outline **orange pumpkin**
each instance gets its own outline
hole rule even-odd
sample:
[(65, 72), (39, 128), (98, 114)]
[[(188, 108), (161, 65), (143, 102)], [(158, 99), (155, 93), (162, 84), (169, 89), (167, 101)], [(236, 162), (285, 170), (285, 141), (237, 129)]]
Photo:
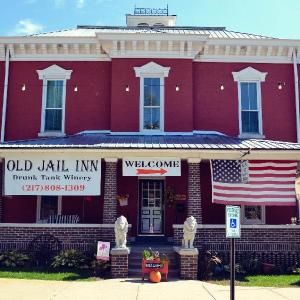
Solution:
[(154, 283), (157, 283), (161, 281), (161, 273), (158, 271), (151, 271), (149, 276), (149, 280)]

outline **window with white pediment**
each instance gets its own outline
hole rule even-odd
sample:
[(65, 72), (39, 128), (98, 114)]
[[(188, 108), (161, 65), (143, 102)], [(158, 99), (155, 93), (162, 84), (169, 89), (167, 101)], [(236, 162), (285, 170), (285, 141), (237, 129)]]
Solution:
[(264, 82), (266, 77), (267, 73), (261, 72), (251, 67), (248, 67), (238, 72), (232, 72), (234, 79), (238, 84), (239, 113), (239, 131), (241, 137), (263, 137), (262, 105), (261, 86), (261, 82)]
[(164, 94), (165, 92), (164, 87), (165, 77), (168, 77), (169, 73), (170, 67), (164, 67), (160, 65), (153, 62), (151, 62), (143, 66), (134, 68), (136, 77), (140, 77), (140, 131), (151, 134), (152, 133), (164, 132)]
[(43, 70), (37, 70), (38, 74), (40, 80), (43, 80), (42, 103), (41, 122), (41, 126), (40, 135), (59, 135), (64, 134), (65, 130), (65, 112), (66, 90), (66, 84), (67, 80), (71, 77), (72, 70), (66, 70), (56, 65), (53, 65)]

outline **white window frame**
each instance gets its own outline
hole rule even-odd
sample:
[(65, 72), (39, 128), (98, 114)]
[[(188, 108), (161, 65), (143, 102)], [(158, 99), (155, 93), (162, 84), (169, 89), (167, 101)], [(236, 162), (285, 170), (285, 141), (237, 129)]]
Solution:
[[(43, 80), (42, 102), (41, 117), (41, 124), (39, 136), (61, 136), (65, 135), (65, 113), (66, 91), (66, 86), (67, 82), (71, 77), (72, 70), (66, 70), (56, 65), (53, 65), (43, 70), (37, 70), (38, 75), (40, 80)], [(60, 131), (45, 131), (45, 117), (46, 109), (47, 95), (48, 81), (63, 81), (62, 105), (62, 127)]]
[[(170, 67), (164, 67), (154, 62), (150, 62), (145, 65), (140, 67), (134, 67), (135, 75), (140, 78), (140, 127), (140, 132), (147, 134), (156, 134), (164, 132), (164, 117), (165, 87), (165, 77), (168, 77), (169, 73)], [(160, 78), (160, 129), (144, 129), (144, 78)]]
[[(239, 123), (239, 137), (244, 138), (264, 138), (263, 131), (262, 107), (261, 82), (265, 82), (265, 77), (266, 79), (267, 72), (261, 72), (251, 67), (248, 67), (238, 72), (232, 72), (233, 77), (234, 81), (238, 83), (238, 91)], [(258, 120), (259, 124), (258, 125), (259, 133), (243, 132), (242, 129), (242, 116), (241, 93), (241, 83), (256, 83), (257, 93)]]
[[(261, 225), (266, 223), (266, 216), (265, 210), (266, 210), (264, 205), (258, 205), (252, 204), (254, 205), (242, 205), (241, 208), (242, 215), (241, 218), (242, 224), (247, 225)], [(262, 210), (262, 218), (259, 222), (259, 220), (252, 220), (246, 219), (245, 214), (245, 206), (260, 206)]]
[[(37, 197), (36, 214), (36, 221), (37, 223), (41, 221), (40, 217), (41, 213), (41, 200), (42, 196), (40, 195), (38, 196)], [(58, 198), (58, 215), (61, 215), (62, 209), (62, 196), (57, 196)]]

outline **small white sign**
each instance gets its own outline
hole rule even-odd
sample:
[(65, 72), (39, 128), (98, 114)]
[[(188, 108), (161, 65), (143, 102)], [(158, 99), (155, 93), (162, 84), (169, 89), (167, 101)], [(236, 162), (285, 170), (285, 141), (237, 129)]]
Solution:
[(97, 256), (96, 256), (98, 260), (104, 260), (108, 261), (109, 260), (110, 246), (110, 242), (106, 242), (98, 241), (97, 248)]
[(124, 158), (123, 161), (123, 176), (145, 176), (149, 177), (154, 176), (181, 176), (181, 160), (177, 158)]
[(53, 153), (21, 153), (19, 154), (13, 154), (5, 157), (5, 184), (4, 189), (5, 195), (83, 195), (85, 196), (100, 195), (101, 175), (101, 160), (91, 155)]
[(240, 238), (241, 234), (240, 233), (240, 207), (238, 206), (226, 206), (226, 238)]

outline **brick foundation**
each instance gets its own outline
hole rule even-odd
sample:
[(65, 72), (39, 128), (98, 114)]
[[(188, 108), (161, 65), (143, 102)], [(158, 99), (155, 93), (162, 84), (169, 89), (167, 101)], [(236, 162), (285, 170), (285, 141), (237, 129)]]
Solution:
[(184, 249), (176, 248), (178, 249), (174, 249), (177, 253), (179, 261), (180, 273), (180, 278), (186, 280), (196, 280), (198, 277), (198, 250), (196, 249)]
[[(241, 232), (241, 238), (236, 240), (237, 261), (249, 256), (261, 258), (265, 262), (274, 263), (278, 265), (284, 264), (290, 266), (300, 261), (300, 225), (266, 225), (257, 226), (243, 226)], [(197, 231), (194, 244), (200, 252), (204, 252), (208, 250), (218, 252), (227, 264), (229, 260), (230, 241), (225, 236), (225, 226), (219, 225), (199, 225)], [(182, 226), (174, 225), (174, 245), (181, 245), (181, 243), (183, 232)]]
[[(91, 251), (95, 246), (97, 241), (107, 241), (111, 242), (113, 247), (115, 241), (114, 226), (113, 224), (86, 225), (82, 224), (77, 225), (73, 224), (68, 225), (66, 224), (8, 224), (2, 223), (0, 227), (0, 253), (7, 250), (11, 250), (15, 249), (20, 250), (26, 250), (29, 243), (31, 241), (37, 236), (43, 234), (50, 234), (57, 238), (62, 244), (62, 249), (76, 249), (84, 251)], [(129, 227), (128, 236), (130, 236), (131, 227)]]
[(112, 249), (111, 252), (111, 277), (114, 278), (127, 278), (128, 276), (128, 263), (129, 249)]
[(200, 183), (200, 166), (199, 162), (194, 162), (196, 161), (191, 159), (189, 160), (188, 161), (188, 195), (187, 212), (187, 216), (194, 216), (196, 219), (198, 224), (202, 224), (202, 207)]
[(108, 224), (112, 224), (116, 221), (117, 217), (117, 202), (116, 198), (117, 194), (117, 160), (113, 159), (106, 159), (106, 165), (104, 183), (104, 193), (103, 216), (103, 223)]

